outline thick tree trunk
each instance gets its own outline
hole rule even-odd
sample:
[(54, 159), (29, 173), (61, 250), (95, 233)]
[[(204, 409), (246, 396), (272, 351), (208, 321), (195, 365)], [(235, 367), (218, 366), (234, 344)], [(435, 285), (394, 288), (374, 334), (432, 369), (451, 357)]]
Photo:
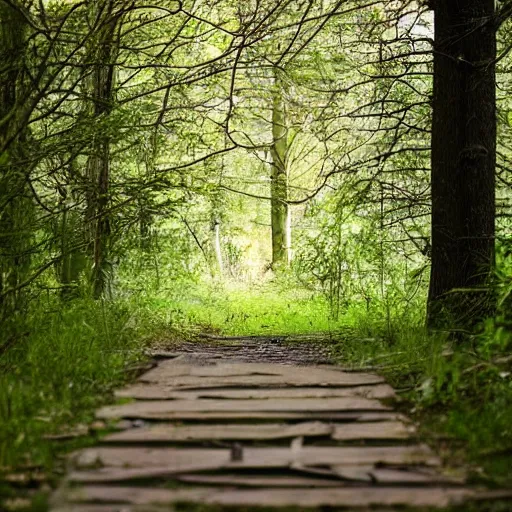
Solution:
[(12, 5), (0, 1), (0, 58), (2, 69), (0, 73), (0, 322), (10, 317), (14, 312), (22, 307), (21, 302), (22, 294), (18, 287), (26, 278), (30, 269), (34, 206), (29, 192), (27, 163), (23, 163), (27, 130), (23, 125), (25, 121), (22, 110), (24, 106), (23, 99), (25, 49), (27, 32), (26, 20), (17, 8), (15, 1)]
[(271, 174), (271, 218), (272, 240), (272, 267), (276, 269), (289, 265), (290, 237), (291, 237), (290, 216), (288, 201), (287, 138), (287, 131), (284, 102), (282, 92), (282, 86), (276, 72), (273, 95), (272, 116), (272, 122), (273, 144), (271, 148), (272, 165)]
[(484, 291), (494, 260), (496, 124), (495, 60), (496, 56), (496, 35), (493, 23), (494, 0), (435, 0), (435, 33), (432, 156), (432, 264), (428, 302), (428, 325), (435, 328), (451, 327), (466, 328), (488, 312), (488, 296)]

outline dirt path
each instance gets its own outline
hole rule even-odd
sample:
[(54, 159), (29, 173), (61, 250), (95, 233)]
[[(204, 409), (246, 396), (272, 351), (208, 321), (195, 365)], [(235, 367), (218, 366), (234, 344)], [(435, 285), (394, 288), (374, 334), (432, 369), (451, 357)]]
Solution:
[(333, 506), (363, 509), (377, 506), (383, 511), (396, 507), (444, 507), (486, 497), (482, 491), (466, 486), (464, 480), (446, 475), (441, 461), (430, 448), (418, 440), (415, 426), (393, 408), (395, 392), (379, 375), (347, 371), (329, 364), (329, 351), (314, 339), (291, 344), (283, 338), (249, 338), (211, 339), (203, 343), (186, 343), (171, 352), (156, 352), (158, 364), (117, 395), (127, 403), (102, 408), (96, 413), (99, 420), (114, 425), (116, 430), (104, 437), (99, 445), (74, 454), (66, 482), (55, 496), (53, 510), (84, 512), (145, 512), (169, 510), (171, 504), (184, 502), (221, 507), (272, 507), (295, 506), (299, 508)]

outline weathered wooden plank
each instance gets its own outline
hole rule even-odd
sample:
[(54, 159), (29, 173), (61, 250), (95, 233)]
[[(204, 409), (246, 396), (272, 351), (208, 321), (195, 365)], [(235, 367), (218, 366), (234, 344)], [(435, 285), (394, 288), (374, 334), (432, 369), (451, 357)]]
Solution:
[(130, 442), (141, 443), (183, 441), (230, 440), (266, 440), (291, 438), (299, 436), (309, 437), (314, 436), (329, 436), (334, 430), (334, 426), (316, 421), (296, 424), (259, 424), (195, 425), (177, 426), (169, 424), (160, 424), (153, 426), (126, 430), (108, 435), (102, 441), (108, 443)]
[(171, 360), (160, 362), (157, 367), (148, 372), (143, 376), (143, 380), (158, 381), (162, 375), (167, 378), (172, 377), (186, 376), (207, 377), (224, 377), (239, 376), (262, 375), (266, 376), (279, 375), (286, 375), (286, 366), (276, 364), (254, 363), (220, 362), (216, 360), (206, 361), (201, 365), (193, 362), (187, 363), (181, 361)]
[(231, 449), (217, 448), (158, 448), (136, 447), (102, 447), (86, 449), (77, 455), (76, 464), (78, 468), (104, 466), (128, 468), (155, 467), (169, 468), (177, 473), (192, 472), (198, 470), (214, 469), (274, 467), (286, 467), (292, 464), (300, 464), (309, 466), (328, 465), (375, 465), (381, 463), (390, 465), (405, 464), (423, 464), (433, 466), (439, 465), (440, 461), (426, 445), (374, 447), (366, 446), (358, 447), (304, 446), (298, 450), (283, 447), (243, 448), (243, 458), (239, 461), (231, 461)]
[(85, 503), (89, 502), (98, 504), (119, 503), (126, 505), (169, 505), (176, 502), (201, 502), (206, 503), (206, 499), (219, 490), (218, 489), (205, 487), (198, 488), (176, 489), (159, 489), (157, 488), (132, 486), (128, 487), (106, 486), (88, 486), (86, 487), (79, 487), (68, 490), (68, 501), (78, 503)]
[(173, 465), (130, 468), (110, 467), (84, 471), (73, 471), (68, 476), (68, 481), (73, 483), (90, 484), (101, 484), (124, 483), (134, 481), (138, 481), (175, 478), (178, 475), (191, 472), (200, 471), (206, 471), (216, 469), (211, 463), (191, 463), (177, 467)]
[[(392, 411), (384, 410), (369, 412), (360, 411), (340, 412), (334, 411), (292, 412), (282, 411), (274, 412), (270, 411), (268, 412), (238, 411), (234, 412), (226, 411), (207, 412), (181, 411), (152, 411), (151, 414), (139, 414), (136, 416), (121, 416), (121, 418), (157, 420), (192, 421), (204, 421), (251, 420), (262, 420), (266, 421), (281, 420), (291, 420), (310, 421), (314, 420), (337, 421), (371, 422), (392, 421), (401, 421), (404, 417), (400, 414)], [(109, 411), (105, 419), (111, 419), (117, 417)], [(97, 413), (97, 418), (102, 418), (102, 408)]]
[(390, 410), (390, 408), (375, 400), (363, 398), (326, 398), (321, 400), (313, 399), (294, 399), (212, 400), (140, 401), (121, 405), (103, 407), (97, 412), (97, 417), (105, 419), (120, 418), (163, 418), (168, 413), (174, 414), (178, 412), (300, 412), (320, 412), (375, 411)]
[(389, 421), (391, 422), (369, 423), (356, 423), (336, 424), (332, 434), (332, 438), (337, 441), (360, 440), (394, 440), (407, 439), (412, 437), (416, 434), (416, 430), (414, 426), (400, 421)]
[(330, 436), (336, 440), (399, 440), (413, 437), (416, 431), (414, 426), (405, 424), (401, 422), (359, 423), (351, 423), (337, 424), (317, 422), (306, 422), (297, 424), (234, 424), (184, 425), (160, 424), (142, 428), (135, 428), (110, 434), (101, 440), (106, 443), (150, 443), (219, 440), (266, 440), (291, 438), (301, 436), (305, 437)]
[(372, 507), (377, 506), (400, 507), (404, 506), (444, 508), (448, 506), (461, 503), (472, 496), (473, 492), (467, 489), (460, 489), (408, 487), (403, 488), (387, 487), (356, 488), (296, 489), (293, 493), (288, 489), (246, 490), (233, 490), (211, 495), (206, 499), (206, 503), (227, 506), (255, 506), (282, 507), (286, 506), (307, 507), (331, 506), (350, 507)]
[(235, 376), (221, 377), (206, 377), (190, 376), (168, 377), (162, 375), (154, 380), (148, 380), (145, 375), (141, 377), (141, 382), (156, 382), (175, 387), (177, 389), (190, 389), (227, 388), (241, 387), (239, 388), (264, 387), (284, 387), (289, 386), (293, 387), (316, 386), (320, 387), (341, 386), (355, 386), (376, 384), (380, 384), (385, 381), (381, 378), (366, 373), (364, 377), (359, 374), (344, 374), (347, 375), (357, 375), (358, 379), (351, 379), (341, 376), (337, 378), (329, 376), (322, 379), (318, 378), (313, 375), (307, 375), (301, 374), (296, 376), (290, 375), (272, 375), (268, 376), (262, 375)]
[(203, 488), (171, 489), (116, 486), (88, 486), (70, 491), (70, 500), (74, 502), (119, 503), (141, 505), (145, 504), (160, 505), (169, 505), (176, 502), (197, 502), (210, 505), (270, 507), (287, 506), (308, 507), (329, 506), (352, 507), (391, 507), (404, 506), (441, 508), (460, 503), (474, 495), (474, 491), (468, 489), (411, 487), (388, 487), (328, 488), (316, 489), (297, 489), (292, 492), (288, 489), (227, 490), (216, 488)]
[(267, 389), (261, 388), (225, 389), (212, 389), (193, 391), (177, 391), (176, 388), (157, 383), (153, 384), (136, 384), (117, 391), (116, 396), (123, 398), (134, 398), (144, 400), (162, 400), (166, 399), (179, 400), (210, 399), (216, 398), (231, 399), (257, 399), (280, 398), (313, 398), (320, 399), (332, 397), (358, 397), (382, 399), (387, 398), (391, 399), (397, 397), (393, 389), (389, 384), (379, 384), (366, 386), (344, 387), (332, 387), (318, 388), (312, 387), (290, 388), (273, 388)]
[(232, 387), (236, 386), (245, 387), (260, 386), (264, 387), (279, 386), (356, 386), (384, 383), (384, 379), (377, 375), (366, 373), (350, 373), (335, 369), (330, 369), (315, 367), (298, 367), (275, 364), (243, 363), (223, 363), (201, 366), (190, 364), (177, 364), (171, 360), (162, 362), (157, 367), (140, 377), (139, 381), (143, 382), (162, 383), (178, 388), (189, 388)]
[(372, 465), (362, 466), (338, 465), (334, 465), (330, 468), (336, 475), (345, 480), (378, 484), (426, 485), (434, 485), (443, 484), (458, 485), (464, 482), (464, 478), (454, 478), (445, 476), (438, 472), (438, 468), (414, 466), (397, 468), (387, 467), (376, 467)]
[(310, 477), (304, 476), (266, 476), (237, 474), (203, 475), (200, 474), (196, 475), (182, 475), (177, 477), (178, 481), (186, 483), (205, 485), (215, 485), (245, 487), (255, 487), (270, 488), (274, 487), (283, 488), (294, 488), (339, 487), (343, 485), (342, 481), (334, 479)]

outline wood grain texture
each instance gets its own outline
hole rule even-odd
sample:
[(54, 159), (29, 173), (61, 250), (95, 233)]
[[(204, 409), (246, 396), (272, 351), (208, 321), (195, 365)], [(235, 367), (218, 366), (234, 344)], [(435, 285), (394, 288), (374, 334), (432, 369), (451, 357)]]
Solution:
[(87, 486), (70, 491), (70, 502), (121, 503), (139, 505), (149, 504), (154, 505), (170, 505), (176, 502), (192, 502), (210, 505), (237, 506), (266, 506), (271, 507), (296, 506), (305, 507), (336, 506), (342, 504), (346, 507), (398, 506), (431, 507), (440, 508), (459, 503), (473, 495), (474, 491), (466, 489), (407, 487), (377, 487), (305, 489), (267, 489), (261, 490), (221, 489), (214, 487), (208, 487), (177, 489), (167, 489), (146, 487)]
[(213, 388), (193, 391), (179, 391), (173, 386), (158, 384), (145, 384), (141, 383), (126, 387), (116, 392), (116, 396), (120, 398), (133, 398), (143, 400), (185, 400), (222, 398), (227, 399), (257, 399), (280, 398), (314, 398), (318, 399), (334, 397), (357, 397), (383, 399), (392, 399), (397, 396), (392, 387), (387, 384), (364, 385), (351, 387), (323, 387), (267, 388), (217, 389)]

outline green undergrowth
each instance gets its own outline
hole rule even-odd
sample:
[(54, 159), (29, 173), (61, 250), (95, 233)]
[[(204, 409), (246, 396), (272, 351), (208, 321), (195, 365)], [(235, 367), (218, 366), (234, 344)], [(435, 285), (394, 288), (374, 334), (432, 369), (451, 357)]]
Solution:
[(370, 369), (381, 373), (399, 391), (403, 401), (404, 412), (418, 420), (424, 437), (435, 445), (448, 464), (454, 466), (469, 465), (471, 481), (493, 486), (512, 486), (512, 362), (509, 356), (509, 335), (495, 328), (492, 321), (479, 334), (454, 341), (449, 333), (430, 334), (420, 324), (415, 327), (413, 318), (410, 324), (396, 325), (391, 332), (378, 325), (374, 330), (367, 324), (363, 330), (357, 330), (336, 345), (336, 352), (341, 362), (356, 367)]
[(328, 304), (324, 297), (316, 293), (285, 281), (278, 281), (261, 284), (246, 285), (233, 282), (203, 282), (175, 289), (172, 294), (163, 294), (151, 300), (151, 305), (160, 316), (167, 319), (169, 325), (179, 325), (183, 329), (202, 330), (206, 332), (217, 332), (226, 335), (263, 335), (302, 334), (314, 332), (328, 332), (334, 330), (339, 323), (330, 317)]
[[(51, 482), (62, 466), (61, 454), (94, 442), (87, 434), (87, 424), (92, 420), (95, 408), (112, 399), (112, 390), (134, 375), (130, 372), (144, 356), (145, 338), (159, 329), (154, 317), (143, 305), (127, 301), (107, 302), (78, 299), (68, 303), (49, 303), (37, 309), (27, 311), (3, 346), (8, 346), (0, 356), (0, 497), (20, 494), (5, 482), (5, 476), (17, 473), (30, 479), (32, 472), (42, 473)], [(52, 439), (51, 436), (69, 435), (69, 439)]]
[(360, 297), (349, 300), (336, 316), (332, 315), (328, 297), (317, 289), (304, 286), (291, 275), (286, 275), (259, 283), (247, 283), (230, 280), (210, 280), (176, 283), (172, 290), (167, 290), (148, 299), (151, 309), (169, 325), (178, 326), (185, 334), (190, 330), (193, 334), (199, 330), (218, 333), (226, 336), (265, 335), (294, 335), (318, 333), (330, 334), (348, 330), (360, 332), (378, 329), (392, 336), (395, 326), (412, 320), (411, 310), (421, 312), (415, 316), (414, 322), (421, 316), (423, 304), (421, 296), (413, 302), (404, 300), (403, 295), (389, 293), (384, 300), (365, 301)]

